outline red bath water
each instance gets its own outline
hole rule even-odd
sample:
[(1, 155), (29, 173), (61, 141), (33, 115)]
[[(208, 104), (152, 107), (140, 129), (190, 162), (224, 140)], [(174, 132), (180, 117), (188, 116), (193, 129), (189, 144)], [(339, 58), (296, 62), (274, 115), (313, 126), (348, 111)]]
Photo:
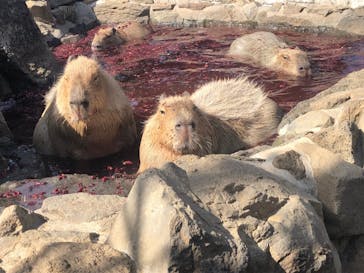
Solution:
[[(293, 46), (297, 46), (307, 51), (312, 65), (312, 77), (305, 79), (296, 79), (287, 77), (268, 70), (238, 62), (224, 56), (231, 42), (239, 36), (254, 31), (237, 28), (215, 28), (187, 28), (183, 29), (165, 28), (159, 28), (143, 42), (135, 44), (130, 44), (95, 54), (98, 59), (105, 69), (115, 76), (131, 101), (140, 130), (143, 122), (152, 114), (158, 98), (162, 93), (169, 94), (179, 94), (185, 91), (192, 92), (197, 88), (210, 80), (235, 77), (245, 75), (264, 86), (270, 97), (279, 103), (287, 111), (300, 101), (311, 97), (334, 84), (350, 72), (364, 68), (364, 39), (359, 39), (344, 37), (334, 37), (329, 35), (288, 32), (275, 32)], [(30, 90), (19, 98), (18, 106), (5, 115), (12, 120), (10, 124), (18, 142), (30, 144), (34, 126), (43, 109), (42, 102), (42, 96), (47, 90), (38, 91)], [(62, 172), (73, 172), (103, 175), (108, 166), (123, 168), (125, 174), (134, 174), (138, 166), (138, 150), (136, 146), (131, 151), (100, 160), (81, 162), (66, 161), (55, 159), (49, 161), (53, 173)], [(62, 45), (54, 49), (55, 56), (61, 61), (65, 62), (69, 55), (92, 55), (90, 44), (98, 27), (89, 32), (87, 36), (75, 44)], [(130, 165), (122, 165), (127, 161)]]

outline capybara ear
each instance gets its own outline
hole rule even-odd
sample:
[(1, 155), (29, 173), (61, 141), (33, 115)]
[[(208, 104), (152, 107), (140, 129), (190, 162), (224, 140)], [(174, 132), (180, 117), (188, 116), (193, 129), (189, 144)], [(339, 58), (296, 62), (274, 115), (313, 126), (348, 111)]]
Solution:
[(184, 91), (182, 95), (184, 97), (189, 97), (190, 95), (190, 93), (186, 91)]
[(77, 58), (79, 56), (75, 55), (70, 55), (67, 60), (67, 64), (68, 63)]

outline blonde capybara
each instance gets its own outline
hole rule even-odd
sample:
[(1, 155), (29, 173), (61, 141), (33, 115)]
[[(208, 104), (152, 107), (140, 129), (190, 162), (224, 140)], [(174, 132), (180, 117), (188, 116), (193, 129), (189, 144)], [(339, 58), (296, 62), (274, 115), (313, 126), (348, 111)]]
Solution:
[(132, 109), (126, 96), (115, 79), (100, 67), (95, 60), (82, 56), (68, 61), (66, 65), (62, 76), (45, 96), (45, 109), (35, 128), (33, 136), (33, 143), (37, 151), (42, 154), (78, 159), (89, 159), (101, 157), (115, 153), (134, 144), (136, 137), (136, 128)]
[(260, 87), (244, 78), (213, 81), (206, 84), (190, 95), (173, 96), (160, 99), (157, 110), (146, 122), (140, 145), (140, 166), (138, 173), (152, 167), (161, 167), (164, 163), (175, 160), (180, 156), (186, 154), (195, 154), (201, 156), (214, 153), (230, 153), (253, 146), (266, 139), (277, 131), (276, 129), (281, 118), (281, 111), (275, 102), (267, 97)]
[(310, 65), (308, 57), (306, 53), (298, 48), (291, 48), (282, 40), (273, 33), (261, 31), (246, 35), (243, 36), (234, 40), (229, 49), (228, 54), (229, 55), (240, 60), (249, 61), (272, 70), (278, 71), (295, 76), (302, 77), (310, 75), (311, 73)]
[(125, 22), (120, 24), (115, 27), (109, 27), (99, 30), (95, 35), (92, 42), (91, 47), (93, 51), (104, 50), (108, 48), (118, 46), (126, 43), (127, 42), (132, 42), (144, 40), (146, 36), (150, 34), (151, 32), (150, 28), (135, 21), (131, 21), (129, 22)]

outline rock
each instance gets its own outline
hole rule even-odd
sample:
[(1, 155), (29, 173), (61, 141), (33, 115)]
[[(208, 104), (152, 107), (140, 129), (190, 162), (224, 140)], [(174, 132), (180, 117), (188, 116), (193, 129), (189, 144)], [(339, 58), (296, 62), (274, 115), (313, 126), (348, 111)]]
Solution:
[(287, 180), (266, 171), (259, 167), (259, 161), (255, 167), (253, 161), (241, 161), (244, 159), (223, 155), (210, 155), (199, 159), (195, 156), (185, 156), (176, 162), (180, 167), (186, 170), (190, 189), (209, 209), (215, 216), (219, 217), (223, 225), (231, 234), (235, 238), (239, 238), (248, 245), (248, 272), (340, 272), (340, 263), (335, 249), (331, 244), (323, 223), (316, 211), (319, 210), (320, 203), (311, 195), (293, 185)]
[(309, 180), (313, 180), (316, 185), (318, 199), (322, 202), (325, 222), (328, 233), (334, 238), (362, 234), (364, 231), (362, 222), (364, 218), (364, 202), (362, 202), (362, 196), (364, 193), (364, 172), (362, 168), (344, 161), (341, 157), (317, 145), (307, 138), (302, 138), (286, 145), (272, 148), (251, 156), (254, 158), (266, 160), (261, 166), (275, 174), (275, 172), (272, 166), (272, 162), (277, 157), (291, 150), (299, 154)]
[(77, 25), (83, 25), (85, 28), (85, 30), (88, 30), (94, 27), (98, 24), (98, 21), (94, 12), (92, 8), (86, 4), (82, 2), (77, 2), (72, 6), (74, 7), (76, 19), (74, 23)]
[(252, 20), (256, 17), (258, 10), (258, 6), (256, 2), (251, 2), (249, 3), (244, 5), (242, 9), (243, 9), (245, 15), (248, 20)]
[(364, 35), (364, 26), (363, 28), (364, 22), (364, 17), (359, 17), (354, 14), (352, 15), (346, 16), (342, 18), (338, 24), (338, 29), (343, 30), (347, 32), (352, 33), (359, 35)]
[(58, 25), (59, 24), (65, 24), (67, 20), (68, 21), (76, 23), (77, 17), (76, 11), (73, 5), (71, 6), (60, 6), (56, 8), (52, 9), (52, 14), (54, 17)]
[(81, 38), (82, 37), (78, 34), (71, 34), (69, 35), (65, 35), (65, 36), (61, 38), (61, 42), (64, 44), (69, 44), (78, 42)]
[(30, 229), (35, 229), (37, 228), (46, 221), (44, 217), (36, 213), (31, 213), (25, 209), (21, 207), (16, 205), (11, 205), (13, 206), (6, 207), (0, 215), (0, 237), (7, 236), (15, 236)]
[(340, 106), (347, 101), (351, 99), (363, 97), (364, 75), (364, 69), (351, 73), (331, 87), (321, 92), (312, 98), (301, 102), (296, 105), (291, 111), (284, 116), (279, 126), (279, 130), (287, 124), (291, 122), (298, 117), (308, 112), (315, 110), (328, 109)]
[(50, 220), (42, 226), (42, 230), (51, 232), (54, 231), (73, 231), (91, 233), (95, 235), (95, 240), (101, 243), (105, 242), (112, 224), (120, 208), (125, 202), (125, 198), (115, 195), (91, 195), (87, 193), (77, 193), (73, 194), (63, 195), (51, 197), (45, 199), (41, 208), (35, 211), (39, 214)]
[(15, 90), (19, 83), (26, 83), (30, 81), (39, 84), (43, 84), (50, 83), (56, 76), (58, 67), (54, 57), (43, 40), (40, 32), (34, 22), (24, 1), (20, 0), (6, 0), (2, 2), (0, 13), (0, 72), (8, 81), (12, 89)]
[(160, 6), (153, 5), (150, 10), (150, 20), (152, 24), (157, 25), (175, 25), (177, 21), (178, 15), (175, 11), (167, 9), (161, 9)]
[(12, 142), (13, 138), (13, 136), (2, 113), (0, 110), (0, 148), (3, 147), (7, 146)]
[(25, 2), (32, 15), (36, 20), (40, 20), (47, 23), (52, 23), (54, 20), (52, 16), (51, 9), (46, 0), (29, 0)]
[(36, 230), (29, 230), (16, 237), (0, 237), (0, 258), (1, 256), (0, 265), (7, 273), (26, 272), (37, 272), (41, 273), (58, 272), (78, 272), (82, 273), (95, 272), (135, 272), (133, 263), (127, 255), (116, 251), (105, 245), (91, 243), (89, 234), (85, 233), (69, 232), (48, 232)]
[(176, 3), (179, 8), (185, 8), (193, 10), (201, 10), (209, 6), (211, 6), (214, 4), (208, 1), (190, 0), (176, 0)]
[(94, 11), (97, 18), (102, 24), (117, 24), (122, 22), (131, 21), (135, 20), (141, 17), (148, 16), (149, 14), (149, 7), (135, 2), (129, 2), (126, 0), (106, 0), (104, 1), (100, 1), (96, 2), (96, 6), (94, 7)]
[(0, 100), (7, 97), (12, 94), (12, 91), (9, 85), (9, 84), (5, 78), (0, 74)]
[(73, 3), (77, 1), (75, 0), (48, 0), (50, 3), (51, 9), (56, 8), (63, 5), (68, 5)]
[(53, 272), (62, 273), (76, 272), (79, 273), (97, 273), (101, 272), (118, 273), (135, 273), (135, 267), (133, 262), (126, 254), (118, 252), (107, 245), (94, 244), (90, 243), (85, 243), (81, 244), (69, 242), (62, 242), (58, 243), (53, 243), (44, 247), (39, 251), (38, 255), (34, 255), (17, 269), (8, 272), (20, 272), (16, 270), (26, 273), (36, 272), (43, 273)]
[(139, 272), (245, 272), (248, 260), (247, 259), (245, 246), (239, 239), (233, 240), (228, 232), (219, 225), (219, 220), (201, 207), (198, 200), (188, 188), (186, 174), (171, 163), (164, 170), (150, 169), (139, 176), (134, 185), (111, 230), (108, 242), (113, 248), (127, 253), (136, 262)]

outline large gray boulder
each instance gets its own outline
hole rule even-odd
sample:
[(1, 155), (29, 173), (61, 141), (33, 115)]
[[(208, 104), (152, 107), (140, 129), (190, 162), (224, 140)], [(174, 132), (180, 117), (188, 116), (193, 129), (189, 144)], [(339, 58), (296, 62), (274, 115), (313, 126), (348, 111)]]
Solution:
[(191, 189), (214, 214), (220, 218), (224, 227), (231, 233), (234, 238), (238, 238), (247, 243), (249, 256), (249, 272), (290, 272), (341, 272), (340, 263), (335, 249), (331, 244), (323, 222), (319, 215), (321, 214), (321, 204), (315, 197), (284, 178), (266, 171), (259, 166), (259, 162), (247, 161), (243, 158), (220, 155), (212, 155), (199, 159), (192, 157), (183, 157), (176, 163), (186, 171), (189, 179), (189, 185)]
[(18, 83), (31, 82), (41, 84), (49, 83), (54, 80), (58, 67), (52, 54), (43, 40), (41, 34), (23, 0), (5, 0), (1, 2), (0, 17), (0, 72), (8, 81), (13, 90), (16, 90), (12, 87), (18, 87)]
[(245, 244), (238, 240), (234, 240), (228, 232), (219, 225), (219, 219), (203, 208), (203, 206), (186, 185), (187, 179), (186, 175), (182, 170), (171, 164), (163, 170), (152, 169), (145, 172), (137, 179), (129, 195), (126, 203), (121, 210), (111, 230), (108, 242), (113, 248), (125, 252), (135, 260), (139, 272), (157, 273), (168, 272), (245, 272), (248, 262)]
[(223, 155), (212, 155), (199, 159), (195, 156), (184, 156), (176, 162), (185, 172), (169, 163), (160, 170), (153, 169), (145, 171), (137, 180), (110, 233), (109, 244), (118, 250), (125, 252), (135, 260), (138, 268), (142, 272), (166, 272), (172, 269), (177, 272), (341, 272), (340, 262), (335, 249), (331, 244), (321, 217), (321, 204), (315, 197), (286, 180), (239, 158)]

